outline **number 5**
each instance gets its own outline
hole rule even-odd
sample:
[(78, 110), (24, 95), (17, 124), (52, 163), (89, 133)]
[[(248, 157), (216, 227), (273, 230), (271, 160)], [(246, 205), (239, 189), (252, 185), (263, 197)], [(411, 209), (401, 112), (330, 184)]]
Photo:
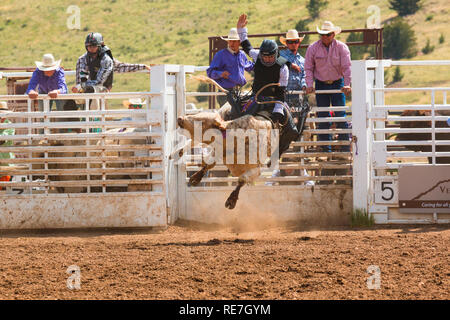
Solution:
[(381, 185), (381, 191), (383, 192), (387, 189), (391, 191), (390, 197), (385, 197), (383, 194), (382, 198), (383, 200), (388, 201), (392, 200), (394, 196), (394, 190), (390, 187), (385, 185), (393, 184), (394, 183), (391, 181), (386, 182), (385, 180)]

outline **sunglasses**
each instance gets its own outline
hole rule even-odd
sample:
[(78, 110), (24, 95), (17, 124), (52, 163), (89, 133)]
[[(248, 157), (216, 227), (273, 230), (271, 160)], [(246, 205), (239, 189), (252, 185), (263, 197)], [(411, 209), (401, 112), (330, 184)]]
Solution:
[(331, 32), (333, 33), (323, 34), (320, 35), (323, 36), (329, 37), (333, 35), (335, 33)]
[(289, 44), (296, 44), (300, 42), (299, 40), (287, 40), (286, 43)]

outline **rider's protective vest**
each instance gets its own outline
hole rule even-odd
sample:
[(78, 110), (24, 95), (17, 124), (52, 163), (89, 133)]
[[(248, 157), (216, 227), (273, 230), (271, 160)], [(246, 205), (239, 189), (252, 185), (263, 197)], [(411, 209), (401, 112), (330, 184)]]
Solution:
[[(106, 46), (102, 46), (99, 51), (100, 51), (98, 55), (93, 59), (88, 53), (87, 58), (87, 63), (89, 70), (89, 78), (91, 79), (95, 79), (97, 78), (97, 74), (101, 67), (101, 62), (104, 57), (106, 54), (110, 56), (112, 60), (114, 58), (113, 57), (110, 49)], [(112, 70), (110, 74), (104, 83), (102, 85), (107, 88), (109, 89), (112, 87), (113, 79), (113, 72)]]
[[(258, 57), (254, 67), (254, 80), (252, 88), (252, 91), (256, 94), (261, 88), (270, 83), (278, 83), (280, 79), (280, 71), (283, 66), (288, 61), (282, 57), (278, 57), (276, 61), (272, 66), (268, 67), (263, 65)], [(263, 96), (268, 96), (275, 97), (277, 100), (284, 101), (284, 90), (285, 88), (277, 86), (271, 86), (265, 89), (258, 95)]]

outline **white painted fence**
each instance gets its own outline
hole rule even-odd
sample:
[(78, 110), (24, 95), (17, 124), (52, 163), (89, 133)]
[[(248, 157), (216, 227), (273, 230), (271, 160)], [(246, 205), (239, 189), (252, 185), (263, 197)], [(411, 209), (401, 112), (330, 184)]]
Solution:
[[(14, 145), (0, 147), (0, 153), (14, 152), (15, 159), (0, 159), (0, 176), (13, 176), (13, 181), (2, 181), (0, 197), (3, 204), (0, 210), (0, 229), (55, 228), (100, 227), (126, 227), (167, 226), (167, 218), (164, 175), (164, 135), (163, 108), (155, 102), (150, 109), (150, 101), (156, 98), (159, 94), (143, 93), (100, 93), (94, 94), (68, 94), (58, 96), (59, 100), (83, 99), (82, 110), (70, 111), (50, 111), (48, 97), (42, 94), (38, 99), (44, 101), (43, 111), (35, 111), (32, 101), (28, 99), (28, 112), (13, 112), (7, 115), (13, 123), (0, 123), (0, 129), (21, 130), (20, 134), (0, 136), (1, 141), (12, 141)], [(113, 105), (114, 101), (131, 98), (142, 98), (145, 102), (144, 109), (107, 109), (107, 104)], [(27, 96), (0, 96), (0, 100), (27, 100)], [(89, 99), (99, 102), (97, 110), (93, 110), (94, 102), (89, 109)]]
[[(151, 74), (151, 92), (72, 95), (61, 95), (59, 99), (99, 99), (99, 110), (90, 110), (86, 101), (82, 111), (49, 111), (49, 97), (39, 96), (44, 102), (44, 112), (33, 111), (30, 100), (28, 112), (13, 113), (13, 118), (25, 120), (9, 124), (0, 124), (0, 129), (13, 128), (27, 132), (0, 138), (14, 141), (14, 147), (0, 147), (0, 152), (13, 152), (21, 156), (11, 160), (0, 159), (0, 163), (13, 165), (0, 168), (0, 175), (13, 175), (14, 181), (0, 183), (4, 189), (0, 194), (4, 205), (0, 210), (0, 228), (43, 228), (165, 226), (179, 219), (193, 220), (208, 223), (226, 223), (245, 217), (253, 221), (282, 222), (294, 221), (298, 223), (322, 225), (347, 224), (352, 208), (362, 208), (374, 215), (377, 223), (397, 223), (448, 222), (448, 216), (435, 214), (425, 218), (418, 215), (399, 215), (395, 201), (380, 203), (380, 182), (392, 182), (392, 192), (397, 193), (395, 170), (403, 163), (387, 162), (393, 157), (416, 157), (417, 153), (392, 151), (391, 146), (398, 147), (399, 143), (386, 139), (386, 134), (400, 131), (389, 123), (398, 120), (388, 112), (417, 108), (438, 111), (448, 109), (445, 93), (443, 103), (438, 105), (433, 97), (430, 105), (404, 106), (385, 106), (385, 94), (396, 89), (384, 89), (384, 67), (400, 62), (382, 61), (352, 61), (352, 102), (340, 107), (313, 108), (301, 141), (293, 142), (290, 149), (283, 158), (279, 168), (287, 172), (284, 177), (271, 177), (272, 172), (266, 171), (253, 185), (243, 187), (236, 209), (229, 210), (223, 205), (236, 183), (236, 178), (227, 176), (225, 166), (218, 166), (196, 187), (188, 186), (188, 176), (200, 167), (187, 161), (183, 163), (169, 157), (176, 149), (179, 139), (176, 120), (179, 116), (201, 111), (195, 108), (185, 108), (192, 96), (220, 94), (191, 92), (187, 90), (187, 75), (207, 69), (203, 67), (176, 65), (153, 66)], [(435, 141), (435, 133), (449, 131), (433, 126), (429, 129), (415, 129), (410, 132), (431, 132), (433, 139), (422, 144), (433, 146), (431, 153), (418, 155), (423, 159), (446, 156), (450, 154), (437, 152), (436, 146), (449, 145), (448, 141)], [(144, 97), (147, 106), (142, 110), (114, 109), (112, 100)], [(352, 141), (319, 142), (316, 136), (321, 133), (352, 133)], [(321, 130), (314, 128), (314, 124), (322, 121), (351, 122), (352, 128)], [(315, 111), (347, 111), (346, 117), (315, 118)], [(322, 152), (316, 148), (329, 144), (334, 148), (345, 145), (351, 146), (351, 152)], [(0, 100), (25, 100), (27, 96), (0, 96)], [(426, 88), (433, 94), (439, 91), (447, 92), (450, 88)], [(83, 121), (56, 121), (62, 118), (77, 118)], [(433, 112), (430, 121), (443, 120)], [(55, 132), (62, 129), (72, 132)]]

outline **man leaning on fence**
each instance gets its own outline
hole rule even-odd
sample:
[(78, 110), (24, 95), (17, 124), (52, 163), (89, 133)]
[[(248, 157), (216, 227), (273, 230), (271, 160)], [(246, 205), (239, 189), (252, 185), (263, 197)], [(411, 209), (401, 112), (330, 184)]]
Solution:
[[(48, 94), (49, 98), (56, 99), (59, 94), (66, 94), (68, 90), (66, 84), (64, 71), (60, 66), (61, 60), (56, 61), (52, 54), (44, 54), (42, 61), (36, 61), (37, 68), (33, 73), (28, 86), (26, 93), (30, 99), (36, 99), (39, 94)], [(63, 111), (65, 102), (64, 100), (50, 100), (50, 112), (52, 107), (53, 101), (55, 102), (57, 111)], [(43, 111), (43, 100), (38, 100), (38, 107), (39, 111)]]
[[(227, 41), (227, 48), (223, 49), (216, 53), (207, 71), (208, 77), (214, 80), (222, 87), (230, 91), (231, 90), (244, 86), (246, 82), (244, 71), (252, 71), (254, 67), (254, 63), (248, 60), (244, 52), (240, 50), (240, 40), (236, 27), (229, 30), (229, 35), (225, 38), (221, 37), (221, 39)], [(220, 106), (225, 104), (227, 100), (227, 96), (218, 96), (217, 99)]]
[[(0, 104), (0, 124), (9, 124), (12, 122), (6, 118), (7, 114), (12, 112), (8, 110), (6, 102), (1, 101)], [(12, 136), (16, 133), (14, 128), (6, 128), (4, 129), (0, 129), (0, 137), (7, 136)], [(10, 159), (14, 158), (14, 154), (11, 152), (0, 152), (0, 159)], [(0, 147), (8, 147), (14, 144), (12, 140), (0, 140)], [(6, 175), (4, 176), (0, 176), (0, 181), (5, 181), (7, 182), (11, 180), (11, 175)], [(0, 167), (5, 166), (11, 165), (7, 163), (0, 163)], [(0, 187), (0, 191), (5, 188)]]
[[(351, 93), (351, 65), (350, 50), (346, 44), (335, 39), (335, 36), (341, 32), (341, 28), (329, 21), (325, 21), (320, 29), (317, 26), (317, 31), (320, 35), (320, 39), (308, 47), (306, 54), (305, 68), (306, 74), (307, 93), (312, 93), (316, 90), (340, 90), (344, 93), (326, 94), (316, 94), (317, 107), (323, 107), (336, 106), (345, 106), (346, 101), (345, 96)], [(331, 134), (318, 134), (319, 141), (332, 141)], [(331, 122), (318, 122), (318, 129), (330, 129)], [(340, 129), (348, 129), (348, 125), (346, 121), (343, 122), (336, 122), (336, 127)], [(318, 118), (330, 117), (330, 112), (317, 112)], [(345, 117), (345, 111), (335, 111), (333, 116), (340, 117)], [(339, 140), (349, 140), (349, 134), (339, 134)], [(331, 145), (321, 147), (324, 152), (331, 152)], [(349, 146), (346, 145), (339, 149), (344, 152), (349, 152)], [(315, 89), (312, 87), (315, 80)]]

